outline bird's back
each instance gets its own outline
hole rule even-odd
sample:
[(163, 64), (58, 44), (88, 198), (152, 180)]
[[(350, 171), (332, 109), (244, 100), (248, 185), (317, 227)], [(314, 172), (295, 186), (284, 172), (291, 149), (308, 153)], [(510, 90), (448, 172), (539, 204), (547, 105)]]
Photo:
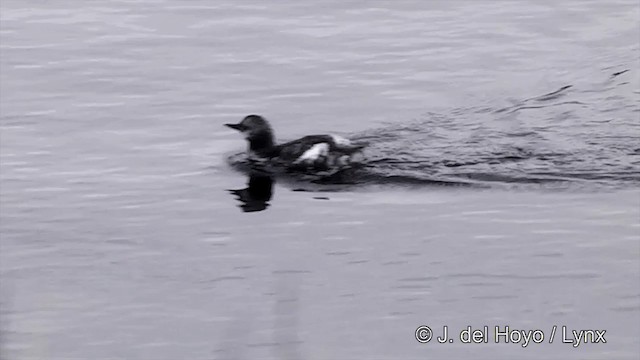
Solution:
[(360, 150), (366, 146), (365, 144), (352, 144), (349, 140), (333, 135), (309, 135), (302, 138), (278, 145), (278, 149), (277, 154), (281, 159), (294, 161), (298, 159), (313, 148), (326, 147), (328, 152), (332, 152), (346, 154), (350, 154)]
[(367, 144), (356, 144), (352, 143), (347, 139), (333, 135), (310, 135), (299, 139), (278, 145), (276, 153), (280, 161), (288, 162), (294, 167), (306, 167), (310, 166), (320, 168), (329, 168), (346, 165), (351, 162), (351, 156), (364, 148)]

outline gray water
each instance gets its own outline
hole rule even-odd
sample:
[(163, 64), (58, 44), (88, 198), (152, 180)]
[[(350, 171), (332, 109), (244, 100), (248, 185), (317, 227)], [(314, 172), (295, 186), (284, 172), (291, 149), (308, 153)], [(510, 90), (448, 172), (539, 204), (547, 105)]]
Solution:
[[(273, 2), (267, 6), (258, 1), (41, 1), (3, 0), (0, 4), (0, 356), (4, 359), (453, 359), (637, 359), (640, 354), (640, 201), (639, 185), (640, 48), (640, 7), (635, 0), (542, 2), (528, 1)], [(245, 213), (229, 190), (245, 188), (248, 178), (228, 165), (227, 156), (244, 149), (243, 139), (222, 125), (252, 113), (266, 115), (283, 141), (312, 133), (335, 132), (370, 141), (371, 166), (361, 185), (339, 189), (277, 179), (265, 210)], [(500, 343), (462, 344), (456, 336), (469, 325), (543, 331), (548, 340), (553, 326), (606, 330), (606, 344), (563, 344), (559, 333), (553, 343), (521, 345)], [(446, 324), (455, 342), (420, 344), (413, 335), (419, 325), (430, 325), (438, 336)], [(439, 180), (474, 186), (439, 186)], [(568, 85), (561, 93), (544, 96)]]

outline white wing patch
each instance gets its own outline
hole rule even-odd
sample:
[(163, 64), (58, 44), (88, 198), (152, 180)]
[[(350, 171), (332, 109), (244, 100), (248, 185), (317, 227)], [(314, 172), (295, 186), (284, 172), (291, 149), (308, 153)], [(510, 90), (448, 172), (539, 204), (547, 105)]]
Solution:
[(328, 155), (329, 149), (329, 144), (325, 143), (319, 143), (314, 145), (294, 161), (294, 163), (312, 163), (321, 157)]
[(352, 145), (351, 141), (343, 137), (336, 135), (331, 134), (330, 136), (331, 136), (335, 144), (339, 146), (340, 147), (351, 147)]

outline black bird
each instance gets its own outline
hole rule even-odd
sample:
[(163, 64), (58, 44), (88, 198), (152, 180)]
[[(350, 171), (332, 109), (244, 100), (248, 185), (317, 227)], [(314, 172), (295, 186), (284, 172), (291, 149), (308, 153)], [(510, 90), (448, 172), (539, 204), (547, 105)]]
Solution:
[(367, 145), (353, 143), (348, 139), (335, 135), (311, 135), (292, 141), (276, 145), (273, 131), (267, 120), (258, 115), (248, 115), (239, 124), (225, 124), (225, 125), (242, 133), (248, 142), (248, 154), (250, 160), (267, 161), (285, 165), (287, 168), (304, 169), (338, 169), (357, 161), (357, 154), (362, 155), (361, 150)]

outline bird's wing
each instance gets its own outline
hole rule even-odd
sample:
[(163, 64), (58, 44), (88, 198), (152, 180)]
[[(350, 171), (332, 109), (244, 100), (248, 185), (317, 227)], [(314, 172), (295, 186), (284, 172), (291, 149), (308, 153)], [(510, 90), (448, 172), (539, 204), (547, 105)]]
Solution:
[(296, 160), (302, 155), (308, 151), (316, 145), (322, 143), (326, 143), (330, 146), (332, 141), (330, 136), (326, 135), (310, 135), (299, 139), (282, 144), (278, 146), (279, 150), (279, 157), (284, 160)]

